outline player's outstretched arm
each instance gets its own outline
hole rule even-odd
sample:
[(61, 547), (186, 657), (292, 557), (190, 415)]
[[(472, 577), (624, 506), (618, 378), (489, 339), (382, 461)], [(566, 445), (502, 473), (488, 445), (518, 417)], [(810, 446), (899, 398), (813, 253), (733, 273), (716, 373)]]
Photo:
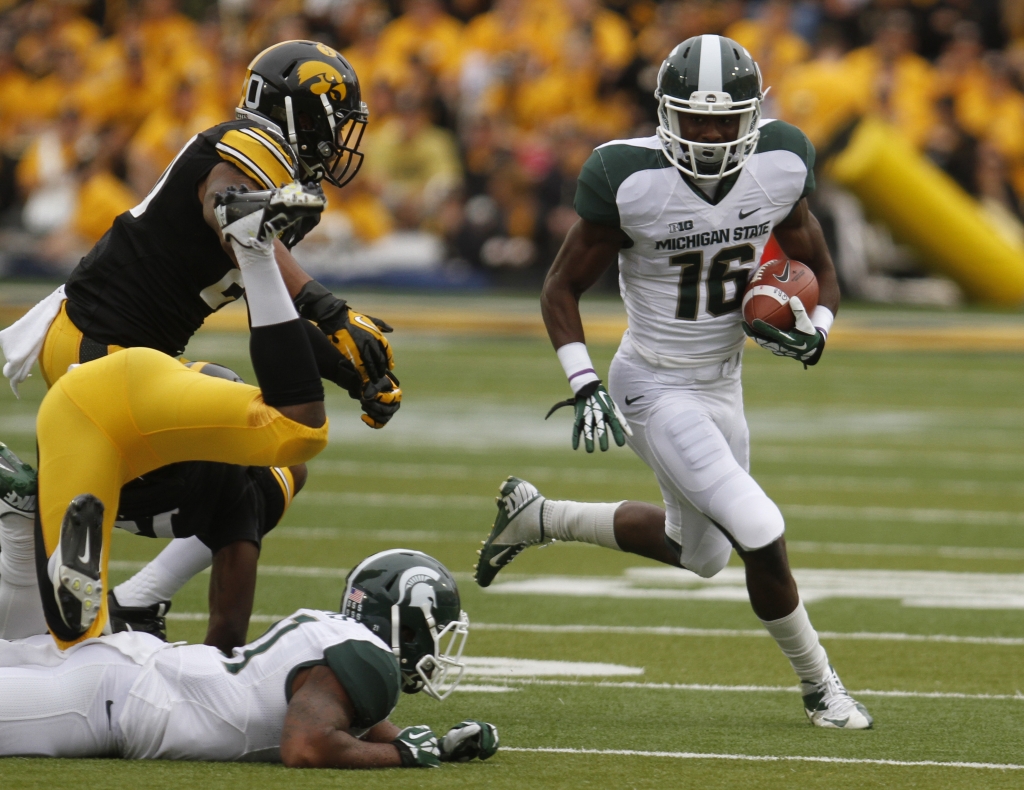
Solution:
[(617, 259), (619, 251), (629, 239), (619, 227), (599, 224), (581, 218), (570, 230), (546, 278), (541, 294), (541, 309), (547, 330), (574, 394), (573, 398), (559, 403), (549, 412), (548, 416), (562, 406), (573, 406), (575, 414), (572, 441), (573, 449), (577, 449), (582, 436), (586, 452), (594, 452), (595, 440), (602, 451), (609, 449), (608, 434), (609, 430), (618, 446), (623, 446), (630, 428), (602, 384), (589, 358), (579, 308), (579, 299)]
[(578, 303), (583, 293), (595, 284), (602, 274), (617, 261), (619, 251), (628, 239), (620, 228), (591, 222), (580, 218), (569, 231), (546, 277), (541, 294), (542, 315), (551, 341), (556, 350), (569, 343), (585, 343), (585, 338)]
[[(355, 709), (345, 690), (327, 666), (317, 666), (301, 673), (294, 682), (293, 695), (289, 703), (281, 738), (281, 757), (284, 764), (290, 767), (323, 768), (371, 768), (400, 767), (403, 763), (399, 748), (393, 742), (399, 733), (392, 725), (386, 734), (393, 735), (388, 742), (372, 742), (354, 737), (350, 732)], [(379, 723), (371, 732), (383, 726)]]
[(815, 274), (819, 287), (819, 302), (810, 315), (797, 297), (790, 300), (796, 324), (794, 329), (787, 331), (777, 329), (760, 320), (754, 320), (752, 326), (744, 325), (744, 331), (759, 344), (777, 355), (794, 358), (806, 366), (816, 364), (822, 355), (827, 337), (839, 305), (840, 294), (836, 272), (819, 223), (808, 208), (806, 198), (796, 204), (788, 217), (773, 229), (776, 239), (788, 257), (805, 263)]

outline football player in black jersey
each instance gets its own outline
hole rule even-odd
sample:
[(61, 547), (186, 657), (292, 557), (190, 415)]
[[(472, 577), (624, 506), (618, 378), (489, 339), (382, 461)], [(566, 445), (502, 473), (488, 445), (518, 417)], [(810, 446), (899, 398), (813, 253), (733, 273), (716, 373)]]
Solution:
[[(349, 182), (361, 165), (360, 141), (368, 117), (354, 70), (332, 49), (316, 42), (294, 41), (275, 45), (256, 57), (247, 71), (235, 121), (214, 127), (190, 139), (141, 204), (121, 215), (73, 273), (65, 288), (66, 299), (47, 332), (39, 361), (47, 384), (54, 387), (70, 368), (139, 345), (177, 357), (208, 314), (245, 293), (238, 258), (240, 249), (257, 245), (237, 230), (230, 239), (225, 227), (251, 209), (238, 209), (246, 202), (263, 207), (295, 183), (300, 202), (317, 193), (323, 178), (339, 187)], [(399, 407), (401, 396), (384, 322), (356, 312), (303, 272), (288, 250), (318, 221), (319, 211), (309, 211), (299, 222), (287, 216), (270, 254), (299, 316), (304, 348), (311, 348), (319, 375), (338, 384), (361, 402), (366, 424), (381, 429)], [(62, 592), (59, 568), (39, 566), (47, 621), (61, 644), (70, 644), (88, 636), (107, 619), (83, 610), (80, 622), (70, 622), (59, 602)], [(282, 466), (309, 456), (321, 437), (303, 436), (301, 451), (236, 448), (180, 449), (161, 455), (163, 459), (269, 457)], [(37, 561), (41, 542), (50, 566), (58, 548), (53, 513), (47, 516), (44, 502), (42, 537), (37, 526)], [(291, 410), (311, 399), (301, 386), (266, 405)], [(128, 376), (137, 382), (150, 368), (157, 379), (168, 371), (149, 357)], [(262, 341), (263, 372), (267, 373), (269, 360), (287, 357), (278, 337), (276, 348)], [(256, 328), (250, 292), (250, 321), (254, 329), (253, 360), (264, 396), (268, 393), (257, 360)], [(68, 514), (63, 523), (94, 519), (95, 513), (80, 507), (77, 515)], [(150, 410), (165, 420), (170, 410), (151, 403)], [(40, 437), (40, 481), (47, 468)], [(49, 424), (56, 425), (59, 409), (51, 406)], [(283, 369), (276, 377), (282, 381), (289, 377)], [(41, 501), (46, 497), (46, 486), (41, 482)]]

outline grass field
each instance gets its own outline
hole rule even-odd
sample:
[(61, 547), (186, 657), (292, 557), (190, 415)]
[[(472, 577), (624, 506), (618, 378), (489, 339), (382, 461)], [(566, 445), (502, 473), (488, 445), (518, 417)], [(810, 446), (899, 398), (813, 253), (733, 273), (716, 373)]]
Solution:
[[(0, 760), (0, 788), (67, 786), (109, 788), (288, 786), (558, 788), (721, 787), (1022, 787), (1024, 779), (1024, 354), (829, 349), (821, 365), (809, 371), (756, 349), (747, 352), (744, 375), (754, 474), (786, 514), (791, 560), (813, 620), (844, 682), (875, 716), (875, 730), (850, 733), (812, 729), (803, 714), (792, 670), (749, 610), (737, 561), (708, 583), (627, 554), (568, 543), (526, 551), (485, 593), (470, 580), (475, 551), (494, 517), (493, 495), (509, 472), (529, 478), (549, 497), (601, 501), (660, 498), (652, 474), (625, 448), (591, 456), (570, 450), (567, 410), (543, 423), (544, 411), (567, 390), (549, 344), (540, 339), (397, 332), (393, 339), (405, 396), (402, 411), (383, 432), (366, 429), (348, 398), (329, 393), (332, 443), (310, 466), (309, 484), (264, 545), (252, 635), (299, 606), (337, 608), (345, 569), (370, 552), (401, 545), (429, 552), (455, 571), (472, 625), (467, 649), (473, 674), (447, 702), (405, 697), (392, 718), (400, 725), (427, 722), (439, 731), (468, 716), (496, 722), (504, 749), (488, 763), (445, 767), (441, 771), (342, 775), (327, 771), (289, 772), (277, 765), (131, 764), (113, 761)], [(33, 418), (44, 389), (34, 376), (20, 402), (0, 386), (0, 437), (26, 458), (34, 457)], [(172, 639), (201, 640), (205, 629), (205, 575), (191, 582), (175, 600), (168, 630)], [(202, 332), (188, 355), (229, 364), (252, 381), (244, 333)], [(112, 550), (117, 581), (157, 552), (162, 543), (117, 533)], [(960, 314), (951, 318), (921, 311), (898, 317), (924, 327), (952, 320), (968, 327), (995, 320), (1020, 330), (1022, 317)], [(894, 312), (850, 312), (856, 323), (893, 322)], [(368, 297), (357, 304), (390, 318), (386, 297)], [(615, 346), (593, 344), (594, 361), (605, 370)]]

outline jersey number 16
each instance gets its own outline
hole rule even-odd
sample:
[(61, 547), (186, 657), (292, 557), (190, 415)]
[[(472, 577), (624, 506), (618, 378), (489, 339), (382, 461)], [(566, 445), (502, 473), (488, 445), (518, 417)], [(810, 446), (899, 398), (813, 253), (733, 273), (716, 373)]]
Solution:
[[(708, 292), (706, 312), (714, 318), (740, 309), (743, 295), (750, 272), (748, 268), (729, 270), (732, 263), (752, 263), (755, 258), (755, 249), (750, 243), (720, 250), (711, 260), (707, 278)], [(697, 321), (700, 311), (700, 283), (704, 276), (704, 254), (702, 249), (670, 258), (668, 264), (681, 267), (676, 318), (682, 320)], [(733, 296), (726, 298), (726, 282), (734, 282)]]

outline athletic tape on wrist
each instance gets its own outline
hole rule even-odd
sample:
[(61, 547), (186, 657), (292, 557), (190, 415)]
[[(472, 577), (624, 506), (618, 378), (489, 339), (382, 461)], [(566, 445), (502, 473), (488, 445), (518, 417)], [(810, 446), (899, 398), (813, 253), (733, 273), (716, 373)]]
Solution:
[(556, 353), (566, 375), (570, 386), (575, 394), (582, 388), (588, 384), (599, 379), (588, 352), (586, 345), (580, 341), (564, 345), (557, 349)]
[(823, 335), (827, 338), (830, 329), (834, 321), (834, 315), (828, 308), (821, 305), (817, 305), (812, 312), (811, 319), (814, 326), (821, 331)]

